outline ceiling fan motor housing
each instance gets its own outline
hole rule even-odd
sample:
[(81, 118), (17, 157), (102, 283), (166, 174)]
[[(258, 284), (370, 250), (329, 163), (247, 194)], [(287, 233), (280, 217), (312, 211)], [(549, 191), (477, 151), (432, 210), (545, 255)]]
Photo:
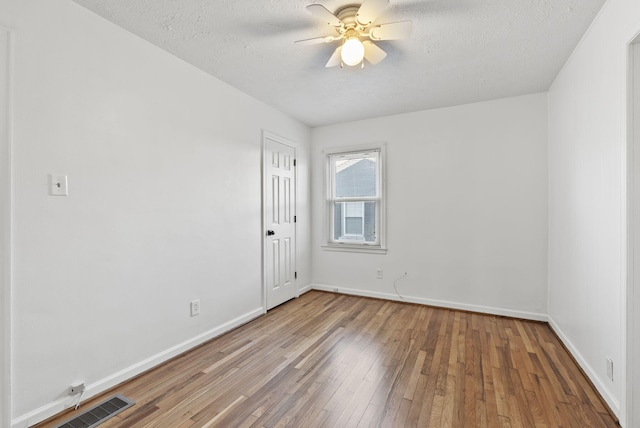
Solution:
[(356, 20), (356, 16), (360, 6), (356, 5), (350, 5), (339, 9), (335, 15), (344, 23), (347, 28), (352, 27), (350, 28), (355, 28), (358, 24)]
[(320, 3), (314, 3), (306, 7), (310, 12), (330, 25), (339, 34), (297, 41), (305, 44), (341, 42), (327, 63), (326, 68), (345, 64), (352, 66), (359, 64), (364, 67), (364, 58), (374, 65), (386, 58), (386, 53), (372, 42), (374, 41), (385, 40), (396, 40), (407, 37), (411, 29), (411, 21), (400, 21), (373, 25), (373, 23), (382, 12), (389, 5), (389, 0), (364, 0), (363, 4), (352, 4), (339, 8), (334, 14)]

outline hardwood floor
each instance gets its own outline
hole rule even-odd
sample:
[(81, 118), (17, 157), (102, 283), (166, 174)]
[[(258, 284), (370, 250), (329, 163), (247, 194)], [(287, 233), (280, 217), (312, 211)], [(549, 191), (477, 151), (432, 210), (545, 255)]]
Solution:
[[(117, 392), (135, 401), (136, 405), (107, 422), (102, 427), (438, 427), (618, 427), (599, 396), (546, 324), (367, 298), (312, 291), (271, 311), (266, 315), (142, 375), (97, 398), (83, 404), (80, 411)], [(72, 413), (66, 413), (38, 427), (50, 427), (71, 417)]]

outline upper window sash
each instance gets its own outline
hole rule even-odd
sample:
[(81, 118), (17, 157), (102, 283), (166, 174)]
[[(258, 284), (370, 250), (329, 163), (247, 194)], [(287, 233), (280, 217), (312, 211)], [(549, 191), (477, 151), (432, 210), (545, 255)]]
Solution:
[[(354, 152), (328, 154), (329, 170), (329, 174), (328, 199), (334, 201), (341, 201), (376, 200), (380, 200), (381, 190), (381, 184), (380, 180), (381, 172), (381, 149), (370, 149), (372, 150), (352, 151)], [(343, 170), (351, 166), (350, 161), (362, 160), (363, 159), (370, 159), (374, 161), (375, 165), (375, 181), (374, 188), (369, 192), (363, 191), (363, 194), (345, 195), (339, 195), (337, 188), (337, 176), (340, 171), (339, 168)]]

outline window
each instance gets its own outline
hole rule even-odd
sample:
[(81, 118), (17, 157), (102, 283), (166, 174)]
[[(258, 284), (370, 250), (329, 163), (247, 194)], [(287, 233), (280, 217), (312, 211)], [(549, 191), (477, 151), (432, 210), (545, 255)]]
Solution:
[(326, 219), (327, 230), (326, 249), (375, 252), (384, 251), (384, 181), (383, 177), (384, 147), (379, 146), (359, 149), (327, 151), (327, 182)]

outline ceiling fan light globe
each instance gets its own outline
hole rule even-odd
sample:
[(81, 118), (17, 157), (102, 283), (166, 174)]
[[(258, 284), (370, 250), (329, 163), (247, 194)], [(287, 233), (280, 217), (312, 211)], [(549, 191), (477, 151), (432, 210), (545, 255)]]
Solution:
[(354, 66), (361, 63), (364, 57), (365, 51), (364, 47), (361, 41), (356, 37), (352, 37), (345, 41), (342, 47), (341, 54), (341, 58), (343, 63), (349, 66)]

